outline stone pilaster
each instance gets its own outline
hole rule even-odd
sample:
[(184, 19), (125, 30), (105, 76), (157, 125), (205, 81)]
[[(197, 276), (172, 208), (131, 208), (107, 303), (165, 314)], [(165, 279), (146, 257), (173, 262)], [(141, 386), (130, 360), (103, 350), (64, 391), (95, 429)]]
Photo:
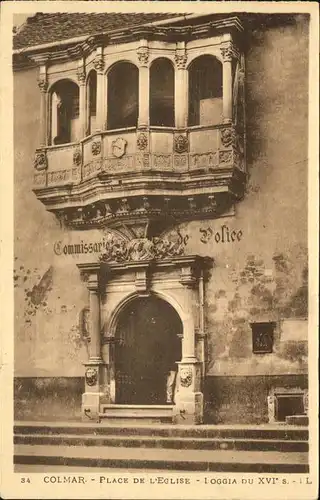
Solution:
[(47, 92), (48, 84), (47, 79), (46, 66), (40, 66), (40, 72), (38, 81), (38, 85), (40, 90), (40, 146), (47, 146)]
[(104, 72), (104, 67), (103, 48), (99, 47), (96, 52), (96, 56), (94, 62), (94, 67), (97, 72), (97, 99), (96, 130), (99, 131), (104, 130), (105, 116), (105, 103), (107, 99), (107, 95), (105, 87), (106, 85), (106, 78)]
[(177, 48), (175, 54), (175, 61), (176, 65), (175, 72), (175, 127), (179, 129), (186, 128), (187, 124), (188, 116), (188, 72), (186, 68), (187, 60), (187, 54), (185, 46), (185, 42), (181, 42), (177, 44)]
[(79, 139), (85, 138), (86, 132), (86, 112), (87, 108), (86, 99), (86, 76), (85, 69), (83, 63), (78, 66), (77, 75), (79, 86), (79, 120), (80, 124), (79, 129)]
[(232, 68), (233, 50), (233, 46), (231, 41), (227, 41), (221, 48), (221, 52), (223, 60), (223, 117), (224, 123), (230, 123), (232, 120)]
[(149, 51), (148, 44), (146, 40), (141, 40), (140, 45), (137, 51), (137, 55), (139, 66), (139, 105), (138, 128), (147, 128), (149, 124), (149, 101), (150, 85), (149, 62)]

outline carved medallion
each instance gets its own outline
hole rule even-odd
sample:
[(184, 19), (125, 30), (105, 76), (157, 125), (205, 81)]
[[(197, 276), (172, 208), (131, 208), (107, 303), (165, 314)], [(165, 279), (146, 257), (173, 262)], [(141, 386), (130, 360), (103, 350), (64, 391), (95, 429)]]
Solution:
[(140, 133), (137, 139), (137, 147), (139, 150), (143, 150), (147, 148), (148, 143), (148, 139), (146, 134), (144, 133)]
[(180, 385), (183, 387), (188, 387), (192, 384), (192, 380), (193, 376), (192, 369), (191, 367), (182, 367), (180, 370)]
[(115, 157), (120, 158), (125, 154), (126, 150), (127, 142), (125, 139), (121, 138), (118, 138), (112, 142), (112, 153)]
[(101, 142), (99, 141), (94, 141), (91, 146), (91, 150), (93, 155), (99, 155), (101, 152)]
[(81, 164), (82, 159), (82, 155), (80, 149), (78, 149), (74, 151), (73, 156), (73, 163), (78, 166)]
[(97, 369), (93, 368), (88, 368), (86, 371), (85, 376), (86, 382), (88, 386), (93, 386), (97, 384), (98, 376), (98, 374)]
[(186, 136), (180, 135), (176, 137), (175, 136), (174, 147), (176, 152), (179, 153), (183, 153), (187, 151), (188, 149), (188, 140)]
[(36, 153), (34, 161), (34, 167), (38, 170), (43, 170), (47, 168), (47, 160), (46, 153), (47, 152), (44, 151)]

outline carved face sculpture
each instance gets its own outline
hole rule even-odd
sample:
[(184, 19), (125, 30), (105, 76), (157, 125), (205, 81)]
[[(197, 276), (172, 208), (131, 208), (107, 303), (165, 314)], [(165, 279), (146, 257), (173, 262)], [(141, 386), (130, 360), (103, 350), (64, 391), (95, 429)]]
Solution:
[(97, 382), (97, 376), (98, 378), (97, 370), (93, 368), (87, 368), (85, 376), (87, 385), (92, 386), (94, 386)]
[(192, 369), (189, 367), (182, 367), (180, 370), (180, 385), (183, 387), (188, 387), (191, 385), (192, 381)]

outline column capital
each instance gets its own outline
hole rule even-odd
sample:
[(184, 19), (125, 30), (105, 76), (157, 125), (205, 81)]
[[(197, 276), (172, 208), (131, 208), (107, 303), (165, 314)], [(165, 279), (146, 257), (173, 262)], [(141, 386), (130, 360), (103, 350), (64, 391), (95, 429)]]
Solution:
[(80, 85), (84, 85), (86, 81), (86, 73), (84, 68), (83, 67), (79, 67), (77, 70), (77, 77), (79, 84)]
[(224, 42), (220, 48), (220, 50), (223, 60), (223, 62), (232, 62), (232, 59), (238, 59), (239, 55), (238, 51), (231, 40), (226, 42)]
[(103, 73), (103, 72), (105, 65), (104, 60), (102, 56), (103, 55), (100, 55), (96, 56), (93, 62), (94, 68), (97, 72), (98, 73)]
[(137, 55), (140, 67), (148, 67), (149, 57), (149, 48), (146, 46), (142, 46), (137, 49)]
[(48, 82), (46, 76), (47, 75), (41, 75), (38, 80), (38, 86), (40, 90), (41, 93), (45, 94), (47, 92), (48, 86)]
[(99, 289), (99, 278), (98, 274), (90, 274), (87, 283), (87, 287), (89, 291), (95, 293), (93, 292), (98, 293)]
[(175, 54), (175, 59), (176, 65), (178, 69), (182, 70), (186, 69), (187, 59), (187, 53), (185, 49), (176, 49)]

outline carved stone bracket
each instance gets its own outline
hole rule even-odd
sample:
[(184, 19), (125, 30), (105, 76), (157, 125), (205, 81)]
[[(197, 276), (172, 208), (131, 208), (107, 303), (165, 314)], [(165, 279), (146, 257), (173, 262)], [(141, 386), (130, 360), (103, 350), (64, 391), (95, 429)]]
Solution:
[(231, 62), (234, 58), (238, 59), (239, 58), (239, 54), (235, 46), (234, 45), (230, 40), (229, 42), (225, 43), (220, 49), (222, 57), (224, 62)]

